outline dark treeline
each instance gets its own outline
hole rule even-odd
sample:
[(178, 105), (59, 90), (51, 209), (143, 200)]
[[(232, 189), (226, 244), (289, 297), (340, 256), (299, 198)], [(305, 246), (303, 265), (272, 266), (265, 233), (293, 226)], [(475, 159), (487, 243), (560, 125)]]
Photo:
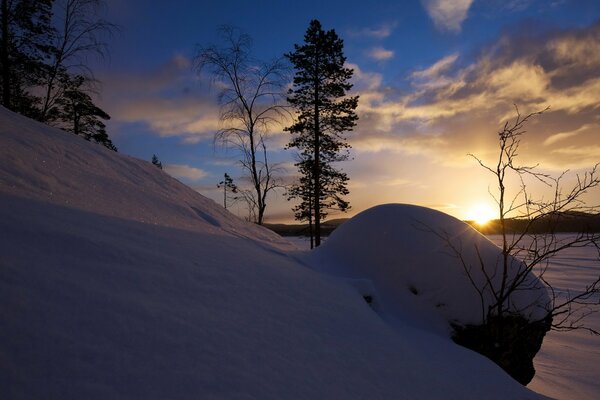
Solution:
[[(548, 218), (543, 220), (537, 221), (530, 226), (527, 232), (534, 234), (567, 233), (600, 233), (600, 215), (596, 214), (576, 213), (566, 213), (557, 218)], [(309, 228), (308, 224), (265, 224), (266, 227), (282, 236), (309, 236)], [(501, 234), (500, 220), (493, 220), (488, 222), (484, 225), (480, 225), (473, 221), (464, 221), (480, 232), (488, 235)], [(505, 220), (506, 228), (508, 233), (524, 233), (528, 224), (528, 220), (515, 218)], [(349, 219), (347, 218), (340, 218), (327, 221), (322, 224), (322, 235), (327, 236), (332, 233), (335, 229)]]
[[(520, 233), (527, 232), (533, 234), (578, 232), (579, 233), (600, 233), (600, 214), (574, 213), (561, 213), (554, 215), (549, 215), (541, 219), (534, 222), (529, 226), (530, 222), (526, 219), (518, 218), (505, 219), (506, 233)], [(503, 231), (499, 220), (493, 220), (488, 222), (484, 225), (480, 225), (472, 221), (465, 221), (483, 234), (499, 234)]]
[[(308, 223), (302, 224), (279, 224), (267, 223), (263, 225), (281, 236), (303, 236), (310, 237), (310, 230), (311, 228)], [(341, 218), (324, 221), (321, 225), (321, 235), (325, 237), (329, 236), (336, 228), (349, 219), (350, 218)]]

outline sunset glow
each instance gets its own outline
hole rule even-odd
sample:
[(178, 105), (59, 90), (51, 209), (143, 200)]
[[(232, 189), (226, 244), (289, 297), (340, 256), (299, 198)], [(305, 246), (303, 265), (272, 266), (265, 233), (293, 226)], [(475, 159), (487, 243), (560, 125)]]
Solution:
[(484, 204), (477, 204), (470, 208), (467, 215), (467, 221), (473, 221), (479, 225), (484, 225), (492, 220), (497, 218), (497, 210), (494, 210), (491, 206)]

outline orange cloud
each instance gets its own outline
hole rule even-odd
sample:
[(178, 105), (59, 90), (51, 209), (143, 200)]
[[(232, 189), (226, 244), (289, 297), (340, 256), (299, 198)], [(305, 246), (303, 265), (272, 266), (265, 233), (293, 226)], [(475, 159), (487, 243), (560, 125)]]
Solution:
[(192, 181), (197, 181), (207, 176), (208, 173), (199, 168), (193, 167), (186, 165), (172, 164), (168, 164), (164, 166), (165, 172), (172, 176), (176, 178), (183, 178)]

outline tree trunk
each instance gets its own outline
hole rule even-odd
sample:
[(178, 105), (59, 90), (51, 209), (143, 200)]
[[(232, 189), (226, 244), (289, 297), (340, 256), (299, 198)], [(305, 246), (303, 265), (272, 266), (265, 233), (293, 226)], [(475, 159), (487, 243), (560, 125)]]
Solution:
[(310, 249), (314, 249), (314, 243), (313, 222), (313, 208), (311, 198), (309, 195), (309, 212), (308, 219), (309, 227), (310, 245)]
[(319, 108), (319, 50), (317, 46), (315, 50), (315, 69), (314, 84), (315, 88), (314, 95), (314, 169), (313, 173), (314, 181), (314, 199), (313, 203), (315, 212), (314, 217), (315, 243), (315, 247), (319, 247), (321, 242), (320, 227), (320, 196), (321, 192), (320, 181), (320, 131)]

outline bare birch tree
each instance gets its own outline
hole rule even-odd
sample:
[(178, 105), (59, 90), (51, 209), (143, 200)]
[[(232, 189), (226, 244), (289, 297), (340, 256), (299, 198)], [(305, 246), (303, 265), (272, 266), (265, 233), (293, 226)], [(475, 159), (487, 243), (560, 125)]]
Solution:
[(215, 142), (236, 149), (240, 157), (239, 161), (251, 183), (251, 189), (247, 191), (241, 190), (248, 206), (254, 210), (249, 210), (249, 215), (259, 224), (263, 224), (268, 195), (279, 186), (276, 178), (277, 166), (270, 161), (267, 145), (267, 137), (271, 128), (287, 115), (282, 100), (284, 95), (285, 75), (287, 68), (281, 58), (268, 62), (262, 62), (253, 58), (251, 54), (252, 42), (250, 37), (229, 26), (221, 27), (220, 32), (225, 44), (222, 48), (215, 45), (199, 48), (195, 60), (197, 71), (209, 70), (220, 89), (219, 100), (221, 107), (220, 120), (224, 126), (215, 134)]

